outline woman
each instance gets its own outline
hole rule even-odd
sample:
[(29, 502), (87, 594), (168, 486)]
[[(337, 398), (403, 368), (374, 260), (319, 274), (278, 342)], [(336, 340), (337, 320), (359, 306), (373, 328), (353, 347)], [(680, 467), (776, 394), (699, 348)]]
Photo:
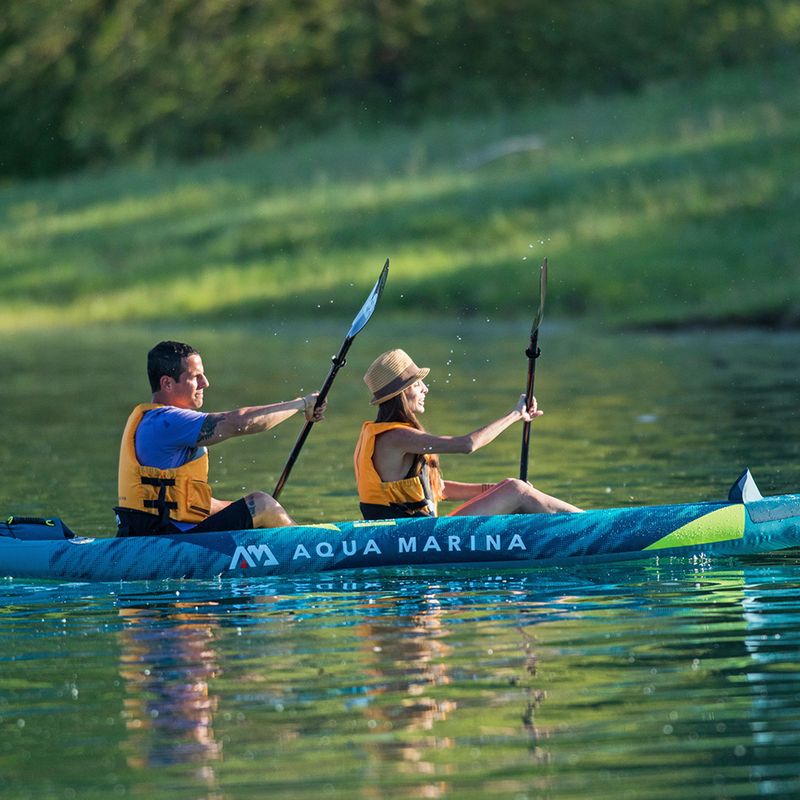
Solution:
[(423, 381), (429, 372), (429, 368), (419, 368), (403, 350), (395, 349), (382, 354), (371, 364), (363, 379), (373, 395), (371, 403), (379, 406), (376, 421), (363, 423), (354, 458), (361, 510), (365, 520), (437, 515), (438, 502), (444, 499), (466, 501), (450, 515), (491, 515), (500, 514), (578, 512), (579, 508), (535, 489), (531, 484), (515, 479), (507, 479), (495, 484), (475, 484), (443, 480), (439, 470), (438, 453), (471, 453), (489, 443), (515, 422), (541, 416), (535, 401), (527, 409), (524, 394), (515, 408), (502, 417), (466, 435), (460, 436), (439, 436), (427, 433), (417, 419), (424, 410), (428, 388)]

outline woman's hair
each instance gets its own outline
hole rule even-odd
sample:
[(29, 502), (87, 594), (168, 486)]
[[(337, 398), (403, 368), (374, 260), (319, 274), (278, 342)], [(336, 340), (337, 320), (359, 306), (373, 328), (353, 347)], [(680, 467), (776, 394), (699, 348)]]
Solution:
[[(375, 422), (401, 422), (424, 432), (424, 428), (410, 408), (404, 390), (397, 395), (387, 400), (379, 405)], [(427, 459), (431, 475), (432, 488), (438, 500), (443, 497), (443, 483), (439, 463), (439, 458), (437, 454), (429, 454)], [(421, 454), (416, 454), (413, 470), (418, 471), (417, 467), (422, 465), (424, 458)]]
[(404, 390), (398, 394), (382, 403), (378, 407), (376, 422), (401, 422), (410, 425), (420, 431), (425, 431), (423, 427), (413, 412), (409, 407)]

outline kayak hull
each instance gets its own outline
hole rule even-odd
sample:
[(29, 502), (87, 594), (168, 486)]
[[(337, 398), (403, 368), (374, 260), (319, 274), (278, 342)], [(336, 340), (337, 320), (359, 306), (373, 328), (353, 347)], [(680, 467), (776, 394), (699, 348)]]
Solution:
[(388, 567), (421, 566), (452, 569), (490, 565), (528, 569), (543, 566), (586, 564), (662, 557), (707, 558), (748, 556), (800, 546), (800, 494), (762, 498), (748, 503), (716, 502), (594, 510), (576, 514), (424, 518), (366, 522), (361, 521), (213, 533), (116, 538), (108, 537), (25, 541), (0, 535), (0, 576), (68, 581), (108, 581), (258, 577)]

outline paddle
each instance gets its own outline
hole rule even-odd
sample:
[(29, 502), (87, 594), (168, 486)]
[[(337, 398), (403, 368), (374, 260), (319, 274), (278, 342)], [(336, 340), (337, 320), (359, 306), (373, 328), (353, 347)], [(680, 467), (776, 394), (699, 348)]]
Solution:
[[(315, 402), (315, 409), (321, 405), (326, 398), (338, 372), (346, 363), (345, 357), (355, 337), (365, 326), (371, 317), (383, 290), (388, 275), (389, 259), (387, 258), (379, 277), (366, 301), (354, 319), (341, 347), (337, 355), (332, 357), (332, 366)], [(274, 490), (272, 496), (277, 499), (284, 486), (314, 423), (308, 420), (301, 431)]]
[[(547, 279), (547, 257), (542, 262), (540, 270), (539, 283), (539, 305), (531, 329), (529, 346), (525, 352), (528, 358), (528, 369), (526, 393), (526, 402), (529, 406), (533, 398), (536, 361), (540, 354), (540, 350), (538, 346), (538, 339), (539, 329), (543, 316)], [(520, 461), (520, 479), (527, 482), (531, 421), (523, 423), (522, 441)]]

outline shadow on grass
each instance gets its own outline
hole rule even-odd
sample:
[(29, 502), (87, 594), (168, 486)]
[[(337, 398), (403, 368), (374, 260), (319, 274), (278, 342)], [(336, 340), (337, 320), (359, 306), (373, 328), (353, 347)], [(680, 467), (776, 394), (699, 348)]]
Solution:
[[(664, 318), (675, 314), (667, 294), (678, 284), (669, 272), (677, 265), (693, 274), (694, 291), (677, 290), (679, 302), (687, 307), (721, 296), (719, 307), (707, 318), (798, 320), (790, 301), (772, 301), (744, 312), (725, 306), (725, 281), (752, 268), (774, 277), (800, 243), (788, 221), (796, 218), (800, 202), (789, 177), (800, 169), (796, 134), (784, 131), (756, 140), (712, 142), (682, 151), (629, 156), (622, 163), (599, 166), (576, 161), (548, 169), (535, 157), (494, 165), (471, 174), (447, 173), (399, 179), (397, 186), (341, 185), (272, 195), (254, 178), (231, 182), (222, 171), (205, 186), (175, 183), (175, 199), (185, 203), (165, 212), (163, 191), (152, 198), (159, 211), (151, 213), (144, 195), (132, 219), (115, 212), (104, 222), (102, 207), (95, 209), (97, 220), (81, 227), (80, 220), (59, 230), (58, 216), (7, 225), (0, 279), (3, 299), (59, 308), (130, 290), (150, 291), (173, 313), (200, 319), (254, 317), (271, 309), (280, 314), (341, 313), (353, 303), (353, 282), (363, 280), (365, 253), (434, 253), (441, 262), (452, 252), (453, 265), (437, 272), (415, 265), (403, 273), (395, 267), (389, 282), (403, 286), (400, 292), (387, 294), (384, 305), (466, 315), (528, 308), (527, 277), (531, 264), (503, 264), (508, 248), (503, 231), (520, 231), (534, 223), (560, 233), (564, 241), (554, 248), (563, 264), (561, 292), (552, 293), (550, 302), (561, 314), (619, 313), (628, 307), (634, 323), (640, 315), (636, 305), (662, 307)], [(252, 299), (208, 298), (209, 311), (185, 311), (164, 296), (165, 286), (185, 281), (190, 292), (200, 273), (227, 272), (270, 283), (278, 297), (265, 297), (255, 285)], [(620, 231), (592, 230), (594, 212), (615, 215)], [(723, 266), (709, 269), (708, 253), (716, 250), (728, 259), (729, 275)], [(749, 187), (752, 172), (767, 175), (764, 187)], [(777, 223), (782, 244), (773, 241)], [(658, 325), (658, 313), (645, 312)], [(789, 285), (797, 285), (796, 268)]]

